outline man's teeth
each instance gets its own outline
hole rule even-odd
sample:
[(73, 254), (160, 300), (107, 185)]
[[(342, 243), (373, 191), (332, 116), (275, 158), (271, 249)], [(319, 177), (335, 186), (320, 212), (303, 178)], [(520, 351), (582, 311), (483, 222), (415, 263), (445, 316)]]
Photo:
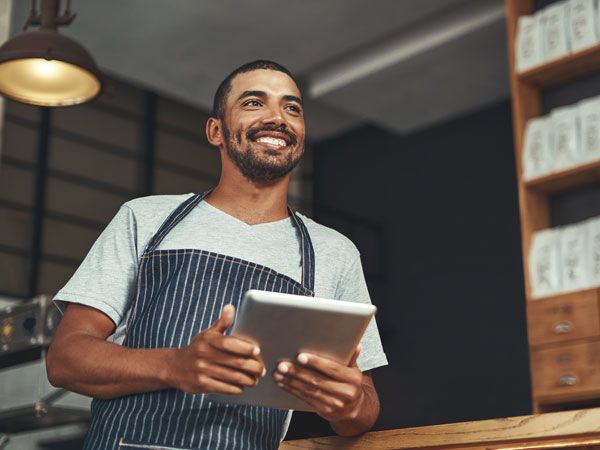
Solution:
[(256, 140), (256, 141), (262, 143), (266, 143), (276, 145), (282, 147), (286, 146), (286, 144), (285, 140), (277, 138), (267, 137), (261, 137)]

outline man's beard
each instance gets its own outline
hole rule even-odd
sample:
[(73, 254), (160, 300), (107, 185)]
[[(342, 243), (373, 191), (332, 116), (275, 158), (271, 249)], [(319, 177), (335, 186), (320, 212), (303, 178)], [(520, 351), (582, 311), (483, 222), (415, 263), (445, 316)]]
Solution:
[[(304, 152), (304, 141), (299, 142), (297, 150), (301, 151), (295, 152), (290, 148), (283, 161), (279, 160), (269, 162), (261, 159), (251, 147), (252, 137), (257, 133), (263, 131), (273, 131), (286, 134), (290, 139), (289, 147), (294, 147), (298, 142), (295, 134), (285, 129), (269, 127), (255, 128), (249, 130), (246, 134), (246, 138), (249, 143), (245, 149), (242, 149), (241, 138), (241, 132), (232, 137), (227, 127), (223, 126), (223, 132), (226, 150), (229, 157), (239, 169), (244, 177), (251, 181), (260, 182), (270, 182), (282, 178), (294, 169), (299, 162)], [(277, 150), (263, 149), (262, 152), (268, 155), (276, 156), (281, 153)]]

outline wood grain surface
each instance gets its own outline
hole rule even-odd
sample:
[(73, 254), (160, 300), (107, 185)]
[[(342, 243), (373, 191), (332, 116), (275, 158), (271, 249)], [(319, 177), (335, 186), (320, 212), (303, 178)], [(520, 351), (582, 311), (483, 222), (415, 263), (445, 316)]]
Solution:
[(600, 444), (600, 408), (590, 409), (469, 422), (374, 432), (353, 438), (346, 438), (337, 436), (281, 442), (280, 450), (310, 449), (396, 450), (424, 448), (449, 449), (483, 449), (516, 450), (586, 447)]

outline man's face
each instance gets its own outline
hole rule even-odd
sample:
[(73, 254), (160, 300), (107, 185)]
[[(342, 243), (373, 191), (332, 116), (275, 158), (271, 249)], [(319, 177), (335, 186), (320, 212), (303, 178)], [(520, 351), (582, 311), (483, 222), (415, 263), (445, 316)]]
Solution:
[(277, 71), (261, 69), (239, 74), (232, 80), (231, 89), (226, 99), (225, 116), (222, 122), (222, 126), (227, 154), (248, 180), (266, 182), (276, 180), (288, 174), (298, 163), (304, 151), (305, 127), (300, 93), (294, 81), (287, 74)]

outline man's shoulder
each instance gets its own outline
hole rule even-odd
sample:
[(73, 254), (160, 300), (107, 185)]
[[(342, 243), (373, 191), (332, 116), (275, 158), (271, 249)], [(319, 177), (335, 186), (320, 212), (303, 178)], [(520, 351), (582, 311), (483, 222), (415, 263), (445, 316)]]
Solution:
[(302, 214), (297, 213), (306, 226), (313, 245), (316, 251), (329, 249), (334, 250), (344, 255), (357, 257), (359, 252), (354, 243), (348, 238), (341, 233), (332, 228), (325, 226)]
[(135, 224), (137, 231), (143, 236), (148, 233), (154, 234), (158, 228), (170, 214), (174, 210), (182, 203), (195, 194), (189, 193), (190, 194), (172, 195), (155, 195), (137, 198), (128, 201), (121, 206), (121, 218), (128, 217), (129, 222)]
[(171, 211), (177, 207), (180, 204), (195, 194), (189, 192), (188, 194), (166, 195), (154, 195), (136, 198), (128, 201), (122, 205), (128, 208), (135, 213), (158, 212), (166, 210)]

